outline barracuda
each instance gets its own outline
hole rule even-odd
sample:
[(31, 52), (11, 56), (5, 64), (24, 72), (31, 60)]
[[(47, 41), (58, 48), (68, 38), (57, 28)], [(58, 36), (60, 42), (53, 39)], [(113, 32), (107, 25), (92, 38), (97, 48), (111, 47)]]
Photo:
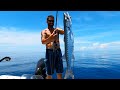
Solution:
[(64, 24), (64, 39), (65, 53), (63, 56), (63, 59), (65, 59), (66, 63), (67, 66), (65, 75), (64, 79), (74, 79), (74, 76), (71, 64), (72, 64), (72, 60), (76, 59), (74, 57), (73, 50), (74, 52), (74, 39), (72, 29), (71, 30), (72, 26), (71, 28), (72, 24), (71, 17), (68, 12), (64, 13), (63, 12), (64, 18), (63, 20)]

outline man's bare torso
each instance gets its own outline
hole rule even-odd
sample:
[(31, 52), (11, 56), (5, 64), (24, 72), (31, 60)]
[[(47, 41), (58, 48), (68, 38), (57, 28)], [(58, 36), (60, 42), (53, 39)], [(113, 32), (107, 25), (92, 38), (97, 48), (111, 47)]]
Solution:
[[(59, 36), (59, 32), (58, 35), (56, 39), (55, 38), (55, 42), (51, 42), (46, 44), (46, 49), (56, 49), (60, 48)], [(45, 38), (47, 38), (52, 34), (54, 30), (52, 31), (48, 30), (50, 29), (47, 29), (43, 30), (43, 31), (45, 35)]]

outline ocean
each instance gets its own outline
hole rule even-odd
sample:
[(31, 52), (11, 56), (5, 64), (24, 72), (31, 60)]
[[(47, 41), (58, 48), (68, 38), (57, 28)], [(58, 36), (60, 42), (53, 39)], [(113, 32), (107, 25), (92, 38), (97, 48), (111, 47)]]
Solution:
[[(84, 52), (76, 51), (75, 53), (74, 51), (75, 59), (73, 64), (72, 62), (74, 77), (75, 75), (75, 79), (120, 79), (120, 53), (113, 53), (109, 52), (105, 53), (96, 53)], [(0, 59), (6, 56), (7, 56), (11, 57), (11, 61), (4, 61), (0, 62), (0, 75), (11, 75), (20, 76), (24, 74), (33, 74), (34, 76), (36, 66), (39, 59), (46, 57), (45, 56), (45, 52), (0, 52)], [(64, 71), (63, 76), (64, 76), (66, 68), (66, 63), (63, 59), (64, 67)], [(56, 73), (52, 76), (55, 78), (56, 78)]]

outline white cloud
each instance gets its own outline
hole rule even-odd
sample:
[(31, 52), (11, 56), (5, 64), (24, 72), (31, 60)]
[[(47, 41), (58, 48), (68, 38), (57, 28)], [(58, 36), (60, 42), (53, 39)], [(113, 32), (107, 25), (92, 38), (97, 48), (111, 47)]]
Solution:
[(82, 51), (84, 51), (89, 50), (87, 51), (92, 50), (94, 51), (99, 50), (105, 50), (109, 51), (114, 50), (120, 50), (120, 41), (114, 41), (116, 42), (103, 43), (96, 42), (94, 43), (91, 42), (91, 44), (85, 46), (81, 46), (79, 50)]
[(20, 30), (21, 29), (17, 28), (9, 27), (11, 28), (7, 27), (0, 27), (0, 49), (3, 50), (7, 51), (9, 50), (13, 50), (13, 49), (17, 51), (18, 50), (33, 50), (31, 49), (35, 50), (33, 49), (37, 50), (38, 48), (38, 51), (40, 47), (41, 48), (40, 50), (45, 47), (45, 46), (41, 44), (41, 36), (40, 31), (36, 32), (30, 32), (33, 30), (22, 30), (24, 29)]
[[(90, 35), (84, 36), (76, 36), (78, 37), (74, 36), (74, 51), (86, 51), (90, 50), (94, 51), (98, 50), (96, 51), (101, 50), (108, 50), (106, 51), (115, 50), (120, 50), (120, 43), (119, 39), (117, 39), (117, 36), (119, 36), (119, 30), (112, 30), (104, 32), (103, 32)], [(63, 37), (62, 39), (61, 37), (60, 41), (62, 45), (60, 46), (64, 47)], [(116, 36), (115, 39), (112, 40), (113, 37), (111, 36)], [(108, 41), (105, 41), (106, 38)], [(118, 40), (119, 41), (114, 41), (117, 40)]]
[(87, 47), (83, 46), (81, 48), (80, 46), (80, 51), (83, 51), (87, 49)]
[[(44, 46), (41, 42), (41, 31), (38, 30), (38, 32), (30, 32), (33, 30), (25, 30), (17, 28), (9, 27), (0, 27), (0, 49), (3, 50), (7, 51), (10, 50), (16, 49), (16, 51), (19, 50), (36, 50), (45, 51), (45, 44)], [(62, 50), (64, 49), (63, 35), (62, 37), (60, 34), (60, 42)]]
[(5, 44), (3, 43), (9, 44), (14, 46), (15, 45), (21, 46), (24, 45), (36, 45), (40, 44), (40, 33), (38, 32), (35, 33), (27, 31), (22, 30), (24, 31), (19, 31), (18, 29), (18, 31), (14, 28), (0, 28), (0, 37), (1, 41), (0, 39), (0, 44)]
[(109, 46), (106, 44), (100, 44), (100, 48), (103, 48), (101, 49), (106, 48)]
[[(30, 30), (30, 33), (28, 30), (21, 30), (17, 28), (12, 28), (14, 27), (10, 28), (0, 27), (0, 50), (25, 50), (23, 49), (32, 50), (45, 51), (45, 44), (44, 46), (41, 42), (41, 36), (40, 32), (42, 31), (35, 32), (31, 32), (33, 30)], [(99, 38), (97, 37), (102, 37), (103, 35), (107, 35), (111, 34), (110, 35), (114, 33), (118, 33), (119, 32), (115, 32), (109, 31), (111, 32), (105, 32), (100, 34), (100, 33), (90, 37), (91, 36), (81, 37), (74, 37), (74, 51), (81, 51), (94, 50), (92, 51), (97, 50), (120, 50), (120, 41), (109, 42), (109, 43), (104, 42), (92, 41), (92, 39), (96, 37)], [(61, 35), (60, 36), (60, 41), (61, 49), (64, 50), (64, 44), (63, 37), (65, 36)]]

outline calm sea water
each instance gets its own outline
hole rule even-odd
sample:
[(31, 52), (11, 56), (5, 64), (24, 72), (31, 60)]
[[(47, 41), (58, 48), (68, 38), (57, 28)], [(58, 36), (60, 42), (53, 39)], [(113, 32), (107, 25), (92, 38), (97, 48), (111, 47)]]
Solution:
[[(94, 54), (96, 53), (91, 53), (75, 52), (74, 55), (75, 55), (75, 59), (74, 63), (73, 70), (75, 77), (75, 79), (120, 79), (120, 53), (100, 53)], [(0, 62), (0, 75), (13, 75), (20, 76), (24, 74), (34, 74), (36, 66), (37, 63), (40, 58), (44, 58), (45, 57), (45, 53), (39, 52), (13, 52), (15, 53), (7, 52), (0, 52), (0, 59), (6, 56), (10, 56), (12, 58), (11, 61), (6, 61)], [(64, 60), (64, 73), (62, 74), (65, 74), (66, 67), (66, 63)], [(54, 73), (53, 77), (56, 78), (56, 76)]]

